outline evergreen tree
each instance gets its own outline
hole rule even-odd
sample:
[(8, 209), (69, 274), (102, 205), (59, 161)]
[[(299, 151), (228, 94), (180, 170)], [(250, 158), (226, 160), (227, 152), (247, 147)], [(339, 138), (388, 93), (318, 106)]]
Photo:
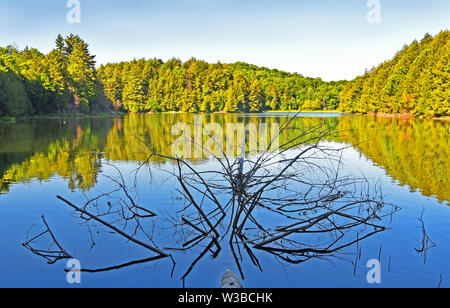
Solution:
[(15, 116), (22, 116), (27, 115), (32, 113), (33, 111), (32, 105), (29, 99), (23, 82), (11, 71), (0, 70), (0, 89), (2, 89), (0, 92), (0, 110), (3, 115)]
[[(392, 60), (383, 63), (351, 81), (325, 82), (319, 78), (311, 78), (240, 62), (229, 64), (216, 63), (210, 64), (193, 58), (184, 63), (178, 59), (172, 59), (166, 62), (156, 59), (143, 59), (104, 65), (95, 70), (95, 56), (91, 55), (88, 44), (77, 35), (71, 34), (64, 38), (60, 34), (55, 41), (56, 48), (45, 55), (32, 48), (22, 50), (9, 46), (0, 49), (0, 70), (2, 74), (1, 114), (18, 116), (33, 113), (70, 112), (90, 112), (101, 109), (100, 98), (110, 103), (110, 107), (131, 112), (162, 111), (211, 112), (221, 111), (234, 112), (259, 112), (265, 110), (334, 110), (339, 107), (342, 111), (360, 113), (376, 112), (393, 113), (407, 113), (432, 117), (450, 115), (449, 93), (450, 55), (449, 31), (443, 31), (434, 37), (428, 34), (419, 42), (415, 41), (398, 52)], [(7, 94), (16, 93), (17, 97), (9, 98)]]
[(393, 59), (384, 63), (352, 81), (342, 91), (340, 97), (340, 109), (347, 112), (366, 113), (371, 112), (394, 113), (406, 113), (429, 117), (449, 115), (449, 77), (448, 66), (450, 54), (450, 31), (443, 31), (434, 37), (428, 34), (419, 42), (415, 41), (398, 52)]
[(70, 79), (71, 92), (73, 90), (74, 103), (76, 107), (79, 107), (82, 112), (89, 112), (90, 108), (89, 105), (94, 99), (96, 94), (94, 80), (95, 80), (94, 67), (95, 62), (94, 57), (90, 55), (87, 44), (82, 40), (76, 37), (70, 41), (70, 48), (67, 49), (71, 51), (68, 57), (68, 64), (67, 69)]
[(146, 104), (145, 103), (146, 96), (144, 90), (144, 83), (142, 79), (142, 73), (136, 65), (130, 73), (125, 83), (123, 94), (123, 105), (125, 109), (131, 112), (136, 113), (144, 110)]
[(249, 102), (250, 112), (260, 112), (263, 110), (264, 100), (264, 95), (263, 90), (259, 81), (258, 80), (254, 80), (250, 86)]

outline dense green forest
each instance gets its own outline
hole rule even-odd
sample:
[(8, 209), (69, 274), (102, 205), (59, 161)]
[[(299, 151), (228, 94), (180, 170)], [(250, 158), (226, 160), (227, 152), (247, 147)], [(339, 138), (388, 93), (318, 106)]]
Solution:
[(184, 63), (177, 59), (172, 59), (166, 62), (159, 60), (142, 60), (103, 65), (97, 71), (98, 77), (109, 100), (131, 112), (153, 111), (158, 112), (174, 111), (197, 112), (214, 112), (218, 111), (235, 112), (257, 112), (271, 110), (336, 110), (339, 104), (339, 94), (347, 82), (325, 82), (320, 79), (307, 78), (297, 74), (291, 74), (276, 70), (271, 70), (244, 63), (224, 64), (219, 63), (209, 64), (203, 61), (192, 59)]
[(57, 36), (56, 47), (49, 54), (43, 54), (37, 50), (28, 47), (22, 50), (9, 46), (0, 49), (0, 116), (18, 116), (55, 113), (96, 113), (113, 110), (118, 110), (131, 113), (179, 111), (188, 112), (257, 112), (273, 110), (339, 110), (352, 113), (406, 113), (431, 117), (450, 115), (450, 31), (444, 31), (433, 37), (427, 34), (420, 42), (415, 41), (398, 52), (393, 59), (384, 63), (352, 81), (325, 82), (319, 78), (311, 78), (239, 62), (231, 64), (216, 63), (212, 64), (192, 58), (184, 63), (178, 59), (172, 59), (166, 62), (156, 59), (143, 59), (103, 65), (96, 69), (95, 56), (91, 55), (88, 44), (78, 36), (71, 34), (65, 38)]
[(325, 82), (318, 78), (309, 78), (276, 70), (271, 70), (244, 63), (224, 64), (209, 64), (203, 61), (192, 59), (184, 63), (175, 58), (166, 62), (155, 59), (147, 60), (143, 59), (114, 64), (108, 64), (95, 70), (95, 56), (91, 55), (88, 44), (78, 36), (70, 35), (65, 38), (58, 36), (56, 40), (56, 47), (49, 54), (43, 54), (35, 49), (27, 48), (20, 50), (11, 46), (0, 48), (0, 116), (20, 116), (36, 114), (61, 113), (90, 113), (116, 109), (134, 113), (152, 111), (156, 112), (173, 111), (204, 112), (224, 111), (231, 112), (253, 112), (271, 110), (320, 110), (324, 109), (335, 110), (339, 104), (339, 94), (347, 82)]
[(15, 116), (31, 115), (37, 113), (66, 113), (81, 112), (86, 113), (101, 110), (99, 103), (100, 99), (99, 90), (100, 88), (95, 76), (95, 57), (90, 54), (88, 44), (76, 35), (70, 35), (65, 38), (58, 36), (56, 40), (56, 48), (47, 54), (43, 54), (36, 49), (26, 48), (20, 51), (12, 46), (0, 49), (0, 115)]
[(419, 42), (415, 41), (398, 52), (393, 59), (384, 63), (349, 83), (341, 93), (341, 100), (340, 109), (345, 112), (358, 113), (391, 113), (395, 114), (406, 113), (414, 115), (431, 117), (436, 116), (450, 116), (450, 31), (444, 31), (433, 37), (428, 34)]

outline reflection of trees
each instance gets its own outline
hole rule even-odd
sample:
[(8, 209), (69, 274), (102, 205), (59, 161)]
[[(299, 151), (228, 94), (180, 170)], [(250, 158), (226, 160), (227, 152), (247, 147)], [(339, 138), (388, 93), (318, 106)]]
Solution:
[(27, 159), (20, 165), (15, 165), (4, 174), (3, 179), (6, 182), (27, 182), (35, 178), (41, 181), (47, 180), (55, 175), (61, 176), (69, 181), (69, 188), (73, 190), (74, 188), (84, 189), (88, 189), (94, 186), (97, 181), (97, 175), (100, 165), (98, 152), (92, 152), (85, 149), (77, 150), (71, 147), (68, 142), (61, 144), (58, 142), (49, 146), (49, 154), (38, 153)]
[(387, 118), (359, 117), (345, 117), (340, 119), (340, 130), (348, 130), (341, 134), (342, 140), (351, 144), (381, 167), (385, 169), (387, 173), (402, 184), (410, 186), (413, 191), (419, 189), (424, 196), (435, 196), (441, 201), (450, 201), (450, 165), (449, 161), (450, 153), (449, 141), (450, 137), (450, 127), (448, 123), (430, 120)]
[[(171, 135), (173, 126), (179, 123), (189, 124), (193, 133), (194, 129), (195, 115), (186, 113), (180, 113), (178, 114), (164, 114), (155, 116), (141, 115), (138, 114), (127, 116), (122, 119), (115, 119), (114, 128), (110, 131), (104, 157), (112, 161), (132, 161), (143, 162), (148, 158), (143, 150), (142, 140), (144, 139), (153, 152), (168, 156), (172, 155), (172, 143), (179, 137)], [(287, 119), (284, 117), (271, 116), (267, 117), (258, 117), (256, 116), (246, 117), (236, 114), (201, 114), (202, 124), (214, 123), (218, 123), (225, 131), (227, 123), (233, 123), (244, 122), (245, 124), (254, 123), (258, 128), (261, 123), (280, 123)], [(290, 129), (283, 132), (280, 138), (282, 141), (294, 137), (298, 132), (319, 124), (324, 123), (330, 128), (337, 123), (337, 118), (324, 119), (320, 118), (303, 118), (295, 121)], [(153, 157), (153, 161), (165, 161), (160, 157)], [(205, 141), (208, 136), (204, 134), (203, 137)]]
[[(46, 180), (56, 174), (68, 180), (70, 188), (88, 189), (94, 187), (102, 158), (112, 161), (144, 162), (147, 158), (141, 142), (145, 140), (153, 152), (171, 156), (171, 145), (178, 136), (171, 136), (171, 128), (178, 123), (194, 123), (194, 114), (163, 114), (161, 115), (132, 115), (114, 119), (103, 118), (20, 122), (13, 125), (0, 125), (0, 191), (8, 191), (10, 183), (25, 182), (33, 179)], [(342, 117), (340, 118), (297, 118), (289, 130), (284, 131), (280, 138), (281, 144), (302, 130), (323, 123), (329, 127), (339, 124), (339, 128), (342, 132), (337, 137), (328, 136), (327, 140), (349, 143), (386, 170), (387, 173), (403, 185), (408, 185), (414, 190), (419, 189), (425, 196), (436, 196), (441, 201), (450, 200), (449, 190), (450, 168), (448, 161), (450, 150), (448, 143), (450, 132), (448, 123), (434, 121), (363, 117)], [(216, 122), (223, 127), (228, 123), (242, 122), (255, 124), (281, 122), (285, 118), (274, 115), (263, 117), (253, 116), (245, 117), (235, 114), (203, 114), (202, 123)], [(154, 157), (152, 162), (165, 162), (164, 158)]]
[[(61, 197), (57, 197), (73, 209), (88, 228), (94, 244), (92, 229), (106, 228), (130, 241), (151, 251), (154, 257), (88, 271), (92, 273), (117, 269), (169, 257), (175, 262), (178, 252), (188, 252), (193, 261), (183, 272), (183, 284), (202, 259), (209, 255), (215, 260), (224, 250), (230, 251), (243, 278), (246, 269), (241, 265), (246, 258), (262, 270), (258, 254), (267, 253), (286, 263), (297, 264), (316, 258), (334, 257), (344, 250), (386, 229), (385, 225), (396, 211), (396, 207), (385, 203), (381, 193), (364, 179), (341, 176), (341, 149), (331, 148), (322, 142), (335, 131), (322, 124), (299, 130), (294, 128), (295, 134), (290, 138), (281, 140), (281, 148), (272, 151), (270, 143), (263, 153), (254, 153), (245, 151), (238, 158), (214, 156), (217, 167), (201, 170), (191, 161), (153, 152), (153, 145), (147, 144), (147, 158), (141, 167), (146, 165), (151, 169), (156, 167), (150, 162), (152, 157), (159, 157), (171, 161), (173, 168), (172, 176), (178, 180), (177, 191), (181, 195), (174, 211), (170, 211), (168, 234), (163, 232), (165, 219), (158, 220), (155, 210), (136, 202), (119, 169), (112, 165), (119, 177), (106, 176), (116, 188), (86, 201), (85, 205), (76, 205)], [(281, 123), (281, 132), (291, 132), (296, 121), (292, 118)], [(163, 240), (169, 243), (167, 248), (160, 248), (155, 244)], [(65, 251), (52, 236), (61, 251)], [(154, 223), (153, 228), (148, 227), (149, 221)], [(241, 149), (246, 148), (243, 142)]]
[(106, 133), (111, 129), (112, 119), (98, 118), (90, 118), (86, 119), (71, 119), (38, 121), (20, 122), (16, 125), (0, 126), (3, 136), (0, 141), (1, 146), (0, 157), (4, 158), (0, 161), (3, 171), (0, 175), (0, 191), (8, 191), (11, 184), (17, 182), (28, 182), (34, 179), (44, 181), (56, 175), (68, 180), (70, 189), (90, 189), (97, 183), (97, 175), (100, 168), (101, 150), (104, 146)]
[[(148, 159), (143, 148), (142, 140), (146, 140), (154, 152), (166, 155), (171, 155), (171, 146), (176, 137), (171, 135), (172, 126), (178, 123), (194, 123), (194, 114), (164, 114), (155, 116), (141, 115), (131, 115), (123, 118), (111, 119), (98, 118), (92, 119), (79, 119), (52, 121), (32, 121), (28, 123), (19, 123), (18, 126), (0, 127), (4, 136), (9, 136), (0, 140), (9, 156), (0, 156), (5, 161), (1, 164), (5, 169), (0, 179), (0, 191), (8, 191), (11, 184), (17, 182), (28, 182), (34, 179), (44, 181), (56, 175), (68, 180), (70, 189), (91, 189), (97, 182), (97, 177), (103, 157), (111, 161), (121, 161), (142, 162)], [(275, 117), (261, 118), (255, 117), (247, 118), (234, 114), (203, 114), (202, 119), (203, 123), (216, 122), (225, 128), (227, 123), (234, 123), (238, 121), (252, 122), (258, 125), (262, 123), (280, 122), (283, 118)], [(292, 130), (286, 132), (280, 137), (288, 138), (300, 130), (322, 122), (319, 118), (297, 120)], [(153, 162), (162, 162), (166, 159), (155, 157)], [(15, 155), (9, 153), (20, 153)]]

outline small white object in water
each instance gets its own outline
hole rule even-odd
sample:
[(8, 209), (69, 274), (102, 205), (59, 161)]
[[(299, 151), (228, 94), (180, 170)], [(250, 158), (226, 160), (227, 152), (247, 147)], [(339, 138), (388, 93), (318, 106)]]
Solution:
[(235, 274), (229, 270), (227, 270), (223, 276), (222, 278), (221, 287), (223, 289), (236, 289), (243, 288), (239, 280)]

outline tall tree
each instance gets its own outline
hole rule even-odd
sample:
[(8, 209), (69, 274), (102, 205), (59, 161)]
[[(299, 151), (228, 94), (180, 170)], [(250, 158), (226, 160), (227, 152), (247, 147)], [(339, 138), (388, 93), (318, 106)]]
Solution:
[(264, 104), (264, 95), (263, 90), (259, 81), (255, 79), (251, 84), (250, 87), (249, 102), (250, 112), (259, 112), (263, 110)]

